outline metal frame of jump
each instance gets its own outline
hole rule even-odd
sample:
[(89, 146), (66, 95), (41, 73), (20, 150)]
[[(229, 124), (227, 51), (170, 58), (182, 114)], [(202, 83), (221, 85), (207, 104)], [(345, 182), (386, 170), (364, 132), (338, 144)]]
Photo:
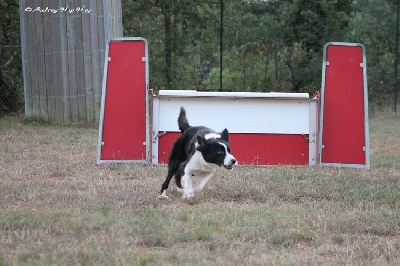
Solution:
[[(122, 38), (114, 38), (109, 41), (106, 46), (104, 70), (104, 76), (102, 86), (102, 94), (100, 115), (98, 140), (97, 163), (148, 163), (150, 151), (150, 124), (148, 87), (149, 85), (149, 67), (148, 44), (146, 39), (139, 37), (126, 37)], [(104, 139), (108, 135), (110, 140), (122, 140), (126, 142), (114, 144), (110, 152), (104, 152), (107, 144)], [(128, 147), (132, 142), (130, 135), (141, 135), (135, 141), (136, 148), (141, 152), (138, 154), (132, 154), (133, 147)], [(123, 94), (118, 92), (114, 94), (115, 99), (109, 99), (108, 91), (114, 91), (117, 90), (123, 90), (129, 94), (130, 98)], [(122, 48), (126, 50), (126, 56), (120, 51), (122, 44), (130, 45)], [(122, 71), (120, 65), (125, 65), (126, 74)], [(130, 109), (135, 106), (134, 102), (141, 107), (138, 109)], [(113, 51), (118, 52), (114, 58), (110, 55)], [(115, 78), (112, 82), (110, 78), (110, 71)], [(142, 96), (138, 100), (137, 93)], [(125, 120), (119, 120), (126, 118), (127, 115), (131, 115)], [(140, 83), (134, 81), (139, 79)], [(116, 122), (117, 124), (110, 124), (112, 122)], [(136, 124), (136, 128), (131, 126)], [(127, 134), (120, 134), (124, 132)]]
[(318, 152), (319, 156), (318, 163), (321, 166), (349, 167), (358, 168), (370, 168), (369, 139), (368, 106), (368, 96), (367, 75), (366, 54), (365, 47), (361, 44), (357, 43), (337, 42), (331, 42), (324, 45), (323, 56), (321, 94), (321, 104), (319, 118), (319, 139)]
[[(204, 125), (218, 131), (228, 128), (233, 152), (241, 164), (254, 165), (298, 165), (370, 168), (369, 153), (368, 107), (365, 48), (360, 44), (334, 42), (325, 45), (322, 75), (321, 98), (316, 95), (311, 97), (306, 93), (275, 93), (182, 91), (162, 90), (156, 95), (149, 91), (149, 62), (147, 41), (143, 38), (116, 38), (107, 43), (103, 84), (98, 141), (97, 163), (167, 163), (168, 154), (175, 140), (180, 134), (176, 120), (181, 106), (185, 107), (191, 125)], [(358, 143), (362, 132), (362, 159), (358, 156), (355, 162), (348, 155), (359, 151), (360, 147), (352, 147), (353, 140)], [(338, 135), (348, 142), (340, 143), (335, 137), (337, 132), (349, 133), (349, 138)], [(358, 126), (356, 135), (346, 130), (355, 120)], [(344, 57), (339, 54), (339, 59), (330, 57), (338, 46)], [(354, 92), (355, 97), (343, 97), (342, 89)], [(348, 82), (347, 72), (356, 77)], [(339, 156), (334, 153), (338, 151), (346, 150)], [(356, 115), (345, 117), (348, 113)], [(336, 61), (340, 63), (336, 70)]]
[(169, 153), (174, 142), (180, 135), (176, 120), (179, 114), (180, 106), (185, 107), (190, 124), (194, 126), (201, 125), (209, 127), (220, 132), (226, 127), (230, 133), (230, 142), (233, 153), (240, 164), (251, 165), (277, 165), (281, 164), (302, 165), (317, 165), (317, 134), (318, 96), (310, 98), (308, 93), (265, 93), (243, 92), (205, 92), (185, 90), (162, 90), (153, 98), (152, 125), (153, 130), (152, 145), (152, 164), (167, 163)]

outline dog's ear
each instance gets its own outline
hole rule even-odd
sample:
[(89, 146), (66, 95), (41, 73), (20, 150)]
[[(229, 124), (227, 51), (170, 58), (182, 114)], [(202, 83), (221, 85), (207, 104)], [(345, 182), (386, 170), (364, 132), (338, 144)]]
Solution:
[(206, 140), (204, 137), (197, 135), (197, 137), (198, 145), (201, 146), (205, 144)]
[(229, 133), (227, 129), (226, 128), (222, 131), (221, 135), (221, 139), (226, 140), (224, 141), (229, 142)]

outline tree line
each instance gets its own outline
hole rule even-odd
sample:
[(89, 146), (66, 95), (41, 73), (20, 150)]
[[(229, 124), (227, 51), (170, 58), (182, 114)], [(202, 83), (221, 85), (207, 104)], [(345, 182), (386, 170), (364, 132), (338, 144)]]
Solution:
[[(362, 43), (366, 47), (367, 57), (369, 100), (374, 106), (385, 107), (393, 100), (397, 5), (397, 0), (122, 0), (124, 36), (131, 37), (145, 37), (149, 43), (150, 65), (150, 85), (157, 89), (187, 89), (235, 91), (262, 91), (313, 92), (320, 89), (321, 84), (322, 52), (324, 44), (334, 41)], [(0, 114), (23, 110), (23, 89), (18, 8), (18, 0), (0, 0)], [(220, 76), (222, 72), (222, 88), (220, 88)], [(222, 55), (222, 70), (219, 68)]]
[(223, 8), (222, 41), (222, 91), (264, 91), (313, 92), (321, 88), (322, 54), (324, 45), (328, 42), (352, 42), (361, 43), (366, 47), (370, 101), (378, 106), (386, 106), (392, 101), (394, 81), (394, 61), (396, 38), (396, 0), (212, 0), (123, 0), (123, 19), (125, 36), (140, 36), (148, 39), (150, 52), (150, 84), (158, 89), (182, 89), (219, 90), (220, 60), (221, 7)]

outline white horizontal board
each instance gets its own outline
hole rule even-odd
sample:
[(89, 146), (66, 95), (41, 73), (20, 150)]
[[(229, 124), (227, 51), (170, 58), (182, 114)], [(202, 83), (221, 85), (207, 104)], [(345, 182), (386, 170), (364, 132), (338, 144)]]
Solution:
[(295, 93), (273, 92), (266, 93), (252, 92), (210, 92), (191, 90), (159, 90), (159, 97), (217, 97), (222, 98), (220, 97), (235, 98), (276, 98), (295, 99), (299, 99), (309, 98), (309, 93)]
[(190, 125), (195, 126), (201, 125), (209, 127), (217, 131), (222, 131), (225, 127), (232, 133), (260, 133), (283, 134), (309, 134), (310, 104), (311, 99), (305, 98), (295, 100), (291, 99), (249, 98), (238, 98), (216, 97), (207, 98), (199, 97), (182, 97), (159, 95), (159, 113), (153, 115), (158, 116), (159, 126), (158, 131), (179, 132), (177, 121), (181, 106), (185, 107)]

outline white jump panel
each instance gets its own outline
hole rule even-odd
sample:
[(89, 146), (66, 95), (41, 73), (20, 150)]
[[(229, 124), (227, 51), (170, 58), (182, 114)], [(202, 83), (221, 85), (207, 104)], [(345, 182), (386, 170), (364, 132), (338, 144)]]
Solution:
[[(158, 121), (159, 119), (159, 131), (175, 132), (179, 131), (177, 124), (177, 119), (181, 106), (185, 107), (189, 121), (191, 125), (203, 125), (218, 130), (222, 130), (227, 127), (230, 132), (251, 133), (303, 134), (309, 134), (310, 104), (310, 99), (307, 97), (283, 97), (284, 95), (280, 93), (275, 95), (280, 97), (265, 97), (270, 93), (256, 93), (253, 98), (251, 93), (240, 93), (240, 96), (230, 93), (226, 93), (220, 92), (213, 95), (212, 93), (194, 96), (190, 91), (178, 96), (179, 91), (173, 92), (173, 95), (166, 95), (165, 92), (160, 91)], [(208, 96), (211, 94), (216, 97)]]
[(264, 93), (258, 92), (209, 92), (205, 91), (187, 90), (181, 91), (183, 90), (159, 90), (159, 96), (164, 97), (162, 96), (173, 97), (214, 97), (237, 98), (273, 98), (296, 99), (308, 99), (309, 97), (308, 93), (297, 93), (275, 92)]

